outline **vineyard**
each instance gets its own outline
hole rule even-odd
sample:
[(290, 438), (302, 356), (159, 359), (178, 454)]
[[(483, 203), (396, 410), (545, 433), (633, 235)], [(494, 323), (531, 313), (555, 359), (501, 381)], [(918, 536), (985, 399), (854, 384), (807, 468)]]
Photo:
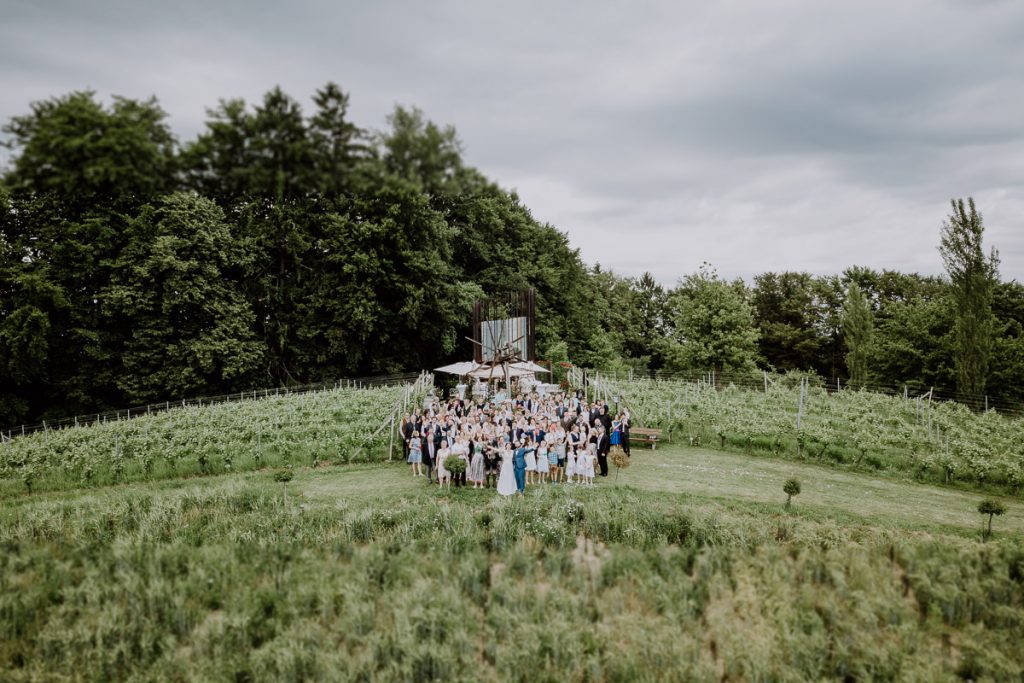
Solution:
[(686, 444), (813, 460), (862, 470), (901, 473), (926, 481), (1019, 492), (1024, 481), (1024, 420), (1006, 417), (993, 411), (975, 412), (961, 404), (854, 390), (830, 391), (823, 387), (778, 376), (760, 386), (729, 384), (716, 387), (713, 382), (654, 379), (617, 380), (602, 378), (604, 395), (619, 395), (633, 411), (635, 423), (666, 429), (673, 440)]
[(268, 467), (373, 461), (387, 459), (390, 442), (390, 416), (404, 405), (413, 405), (426, 385), (422, 379), (413, 384), (364, 388), (342, 387), (297, 395), (284, 392), (255, 400), (176, 408), (154, 414), (84, 426), (42, 431), (4, 441), (0, 449), (0, 496), (19, 490), (36, 491), (107, 485), (120, 482), (227, 473)]

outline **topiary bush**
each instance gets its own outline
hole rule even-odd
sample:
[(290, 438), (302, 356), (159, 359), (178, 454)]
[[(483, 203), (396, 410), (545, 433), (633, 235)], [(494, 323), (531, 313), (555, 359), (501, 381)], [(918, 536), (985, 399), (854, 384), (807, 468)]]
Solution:
[(793, 496), (798, 495), (801, 491), (801, 486), (799, 481), (794, 478), (790, 478), (783, 484), (783, 490), (787, 495), (786, 508), (791, 507), (791, 501)]
[(980, 502), (977, 509), (983, 515), (988, 515), (988, 520), (987, 529), (983, 527), (983, 540), (988, 540), (992, 534), (992, 520), (994, 516), (1002, 515), (1005, 511), (1005, 507), (1002, 502), (994, 499), (985, 499)]

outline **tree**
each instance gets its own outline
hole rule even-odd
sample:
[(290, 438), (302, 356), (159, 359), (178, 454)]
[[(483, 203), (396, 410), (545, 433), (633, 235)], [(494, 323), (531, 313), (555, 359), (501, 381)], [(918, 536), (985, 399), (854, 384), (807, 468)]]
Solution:
[(391, 129), (379, 137), (383, 165), (387, 172), (401, 177), (431, 195), (450, 189), (462, 173), (461, 145), (452, 126), (441, 127), (426, 119), (422, 111), (417, 108), (408, 109), (398, 105), (388, 119)]
[(985, 499), (980, 502), (977, 509), (980, 514), (984, 515), (988, 515), (988, 521), (987, 530), (983, 530), (983, 540), (990, 538), (992, 534), (992, 520), (994, 516), (1001, 516), (1005, 511), (1005, 507), (1002, 502), (994, 499)]
[(752, 308), (748, 302), (742, 282), (726, 283), (706, 263), (698, 273), (687, 276), (669, 296), (669, 307), (675, 323), (675, 336), (666, 352), (667, 356), (666, 368), (677, 371), (707, 369), (740, 371), (755, 369), (757, 357), (757, 331), (754, 325)]
[(873, 319), (870, 306), (861, 289), (854, 281), (848, 285), (846, 301), (844, 301), (842, 318), (844, 339), (848, 351), (846, 358), (850, 384), (864, 385), (867, 378), (867, 366), (868, 350), (873, 332)]
[(829, 372), (828, 363), (822, 356), (829, 342), (829, 337), (821, 328), (825, 313), (820, 299), (816, 279), (809, 274), (792, 272), (774, 273), (769, 272), (755, 276), (752, 292), (752, 302), (759, 334), (758, 345), (760, 353), (770, 365), (781, 371), (791, 370)]
[(327, 197), (336, 197), (352, 190), (352, 178), (370, 151), (364, 141), (366, 133), (348, 119), (349, 96), (334, 83), (330, 82), (314, 94), (313, 100), (317, 110), (309, 122), (309, 130), (314, 168), (314, 185), (319, 193)]
[(106, 312), (125, 333), (116, 350), (122, 366), (116, 381), (130, 401), (144, 401), (227, 390), (255, 370), (262, 358), (262, 348), (252, 333), (254, 317), (241, 292), (232, 270), (253, 258), (231, 230), (220, 208), (210, 200), (188, 193), (175, 193), (143, 208), (138, 216), (129, 223), (128, 241), (114, 268), (113, 282), (105, 291)]
[(11, 169), (4, 180), (15, 196), (30, 194), (51, 194), (60, 199), (63, 216), (67, 218), (81, 216), (97, 206), (126, 208), (136, 206), (173, 187), (175, 175), (174, 139), (165, 121), (166, 115), (154, 98), (142, 101), (115, 96), (109, 108), (97, 101), (92, 91), (83, 91), (31, 104), (31, 114), (15, 117), (2, 129), (13, 136), (9, 143), (16, 152)]
[(956, 314), (954, 358), (958, 392), (962, 397), (977, 398), (984, 394), (988, 377), (994, 327), (992, 308), (994, 288), (998, 281), (998, 254), (994, 248), (985, 256), (982, 246), (984, 227), (981, 214), (976, 210), (973, 198), (969, 198), (966, 208), (962, 199), (951, 201), (952, 213), (942, 226), (940, 252), (951, 282)]
[(791, 507), (791, 500), (793, 496), (800, 494), (801, 490), (801, 484), (796, 478), (790, 478), (784, 483), (783, 490), (787, 495), (786, 508)]

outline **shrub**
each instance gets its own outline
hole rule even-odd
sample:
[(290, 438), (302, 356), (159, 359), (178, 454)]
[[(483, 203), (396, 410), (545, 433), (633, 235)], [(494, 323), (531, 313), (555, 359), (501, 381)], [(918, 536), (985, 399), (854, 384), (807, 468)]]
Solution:
[(628, 468), (630, 465), (630, 457), (619, 447), (615, 447), (611, 452), (609, 458), (616, 468), (616, 480), (620, 470)]
[(466, 461), (458, 456), (452, 455), (446, 458), (444, 462), (445, 468), (454, 475), (460, 475), (466, 471)]
[(798, 495), (801, 491), (801, 486), (799, 481), (794, 478), (790, 478), (783, 484), (783, 490), (787, 495), (786, 507), (789, 508), (791, 504), (791, 500), (793, 496)]
[(983, 499), (978, 506), (978, 512), (984, 515), (988, 514), (988, 522), (987, 529), (983, 529), (983, 540), (987, 540), (992, 535), (992, 520), (994, 516), (1002, 515), (1005, 511), (1005, 507), (1002, 502), (994, 499)]

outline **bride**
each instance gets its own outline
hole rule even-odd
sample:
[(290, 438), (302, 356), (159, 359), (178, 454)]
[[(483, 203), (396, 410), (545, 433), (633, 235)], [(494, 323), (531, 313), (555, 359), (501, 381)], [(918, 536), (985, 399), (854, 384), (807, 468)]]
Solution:
[(516, 493), (517, 489), (513, 469), (513, 452), (511, 444), (506, 443), (501, 454), (502, 459), (501, 463), (500, 472), (497, 484), (497, 492), (503, 496), (508, 496)]

